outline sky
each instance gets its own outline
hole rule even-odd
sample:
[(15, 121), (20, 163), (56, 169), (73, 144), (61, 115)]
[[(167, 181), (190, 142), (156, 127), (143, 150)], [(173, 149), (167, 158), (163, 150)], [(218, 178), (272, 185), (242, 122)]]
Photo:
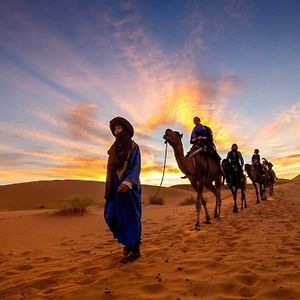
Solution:
[[(114, 140), (109, 128), (109, 121), (116, 116), (123, 116), (131, 122), (135, 129), (134, 140), (140, 145), (142, 157), (141, 183), (159, 185), (161, 177), (164, 155), (164, 142), (162, 137), (167, 127), (182, 132), (185, 151), (190, 150), (189, 139), (193, 124), (193, 117), (197, 116), (213, 130), (215, 142), (219, 153), (224, 159), (233, 142), (238, 144), (246, 162), (250, 162), (254, 149), (258, 148), (262, 156), (273, 162), (276, 175), (281, 178), (292, 178), (300, 173), (300, 1), (295, 0), (223, 1), (159, 0), (119, 1), (74, 1), (1, 0), (0, 8), (0, 184), (57, 179), (105, 180), (107, 151)], [(185, 183), (175, 161), (173, 151), (169, 146), (164, 186)]]

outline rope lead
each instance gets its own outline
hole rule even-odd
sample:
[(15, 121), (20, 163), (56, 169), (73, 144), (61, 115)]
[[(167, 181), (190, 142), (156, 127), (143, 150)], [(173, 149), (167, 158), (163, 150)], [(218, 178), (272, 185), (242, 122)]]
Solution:
[[(167, 155), (167, 148), (168, 144), (166, 140), (165, 142), (165, 147), (164, 162), (163, 171), (161, 181), (159, 186), (153, 198), (153, 200), (155, 200), (161, 188), (164, 178), (166, 165)], [(150, 204), (151, 203), (147, 203), (143, 205), (143, 208)]]

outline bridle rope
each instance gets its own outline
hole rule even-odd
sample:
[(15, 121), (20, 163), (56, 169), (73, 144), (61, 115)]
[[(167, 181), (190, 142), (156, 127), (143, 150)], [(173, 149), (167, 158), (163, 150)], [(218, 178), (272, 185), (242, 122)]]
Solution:
[[(152, 200), (154, 203), (154, 201), (156, 198), (161, 188), (164, 178), (166, 165), (167, 157), (167, 149), (168, 145), (167, 141), (165, 141), (165, 145), (164, 162), (162, 176), (160, 184)], [(145, 204), (144, 203), (143, 208), (149, 205), (150, 203), (150, 202)]]

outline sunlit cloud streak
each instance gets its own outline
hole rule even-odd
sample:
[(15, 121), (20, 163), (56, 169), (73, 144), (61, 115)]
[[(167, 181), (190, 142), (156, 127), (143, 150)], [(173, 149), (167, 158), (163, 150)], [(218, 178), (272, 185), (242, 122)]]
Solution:
[(20, 128), (19, 126), (11, 124), (0, 122), (0, 132), (8, 134), (18, 139), (18, 141), (29, 139), (32, 140), (43, 141), (48, 143), (48, 147), (52, 145), (63, 147), (67, 150), (82, 152), (95, 153), (99, 153), (99, 149), (97, 146), (89, 144), (84, 144), (76, 141), (68, 140), (64, 136), (56, 134), (50, 133), (51, 132), (28, 127), (24, 125)]

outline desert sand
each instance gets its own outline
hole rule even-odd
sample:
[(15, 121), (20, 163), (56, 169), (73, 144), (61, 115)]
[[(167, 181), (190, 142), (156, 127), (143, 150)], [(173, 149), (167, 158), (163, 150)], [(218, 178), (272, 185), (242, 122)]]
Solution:
[[(202, 224), (202, 230), (198, 232), (191, 231), (194, 222), (195, 214), (193, 205), (183, 206), (177, 205), (185, 198), (195, 193), (181, 186), (161, 189), (166, 205), (147, 205), (143, 211), (143, 232), (142, 257), (135, 262), (124, 265), (119, 262), (122, 257), (122, 247), (114, 241), (103, 219), (103, 207), (94, 205), (85, 216), (63, 216), (55, 214), (52, 209), (42, 209), (28, 210), (41, 204), (40, 200), (33, 199), (30, 205), (30, 197), (24, 202), (15, 203), (13, 209), (28, 209), (21, 211), (4, 211), (0, 213), (0, 299), (202, 299), (300, 299), (300, 192), (299, 177), (284, 184), (275, 185), (275, 196), (256, 206), (253, 188), (249, 187), (247, 193), (248, 208), (236, 214), (232, 213), (232, 199), (228, 190), (222, 190), (222, 216), (220, 221), (215, 220), (211, 225)], [(206, 192), (211, 215), (213, 213), (214, 197)], [(144, 187), (144, 194), (152, 194), (155, 188)], [(4, 188), (0, 192), (3, 199)], [(7, 195), (5, 206), (9, 204)], [(202, 221), (205, 216), (202, 209)]]

